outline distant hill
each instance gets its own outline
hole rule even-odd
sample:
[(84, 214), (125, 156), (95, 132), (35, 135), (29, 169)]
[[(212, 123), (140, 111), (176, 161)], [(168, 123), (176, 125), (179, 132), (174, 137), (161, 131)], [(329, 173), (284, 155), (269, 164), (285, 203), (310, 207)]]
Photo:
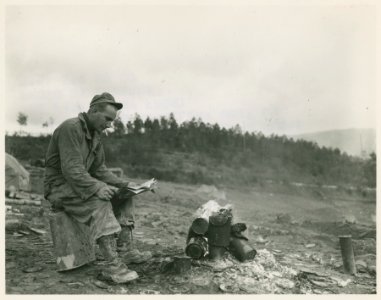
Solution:
[(291, 136), (295, 139), (303, 139), (309, 141), (315, 142), (320, 146), (330, 147), (333, 148), (337, 148), (343, 152), (346, 152), (347, 154), (367, 158), (371, 152), (376, 152), (376, 129), (345, 129), (343, 130), (336, 130), (326, 131), (311, 133), (302, 134)]
[[(108, 167), (121, 167), (128, 178), (155, 178), (162, 180), (195, 184), (212, 184), (218, 186), (244, 185), (249, 186), (262, 185), (269, 181), (287, 183), (293, 182), (350, 186), (362, 186), (375, 187), (376, 162), (374, 157), (365, 160), (355, 157), (349, 157), (332, 148), (322, 148), (316, 143), (300, 139), (296, 141), (283, 136), (272, 135), (267, 137), (260, 133), (244, 133), (237, 127), (227, 129), (215, 124), (204, 123), (201, 119), (194, 118), (179, 124), (172, 113), (170, 116), (143, 120), (137, 114), (134, 120), (129, 120), (125, 126), (121, 120), (114, 121), (115, 131), (102, 138)], [(33, 161), (43, 158), (49, 143), (49, 136), (32, 136), (6, 135), (5, 140), (6, 151), (21, 161)], [(336, 134), (331, 137), (330, 141), (355, 141), (353, 135), (340, 137)], [(363, 133), (358, 140), (360, 150), (362, 142), (364, 150), (368, 139)], [(341, 146), (330, 142), (329, 146)]]

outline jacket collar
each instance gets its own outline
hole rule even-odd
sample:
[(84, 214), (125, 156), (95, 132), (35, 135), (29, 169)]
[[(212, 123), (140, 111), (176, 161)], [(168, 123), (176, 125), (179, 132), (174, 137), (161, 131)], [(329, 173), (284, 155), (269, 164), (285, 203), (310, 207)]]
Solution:
[[(84, 129), (86, 138), (90, 140), (93, 138), (89, 130), (85, 119), (83, 113), (80, 113), (78, 116), (78, 117), (81, 122), (83, 129)], [(95, 139), (99, 139), (99, 135), (98, 132), (94, 131), (94, 137)]]

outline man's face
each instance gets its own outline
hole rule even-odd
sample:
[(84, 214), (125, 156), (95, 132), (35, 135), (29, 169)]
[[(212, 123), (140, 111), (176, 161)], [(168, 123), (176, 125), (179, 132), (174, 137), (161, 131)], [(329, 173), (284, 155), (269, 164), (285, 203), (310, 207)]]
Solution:
[(92, 124), (95, 129), (97, 132), (101, 132), (107, 128), (110, 128), (112, 123), (115, 119), (117, 115), (117, 109), (115, 106), (111, 105), (107, 105), (103, 111), (100, 111), (93, 113), (92, 120)]

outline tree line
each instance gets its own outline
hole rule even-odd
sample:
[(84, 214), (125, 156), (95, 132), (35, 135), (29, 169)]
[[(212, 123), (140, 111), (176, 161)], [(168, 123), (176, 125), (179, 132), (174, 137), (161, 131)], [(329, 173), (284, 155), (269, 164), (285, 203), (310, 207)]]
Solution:
[[(137, 113), (132, 120), (125, 123), (118, 117), (114, 122), (114, 131), (103, 139), (107, 160), (110, 166), (120, 166), (124, 168), (127, 175), (138, 177), (152, 176), (164, 180), (193, 183), (205, 183), (216, 184), (220, 183), (245, 184), (251, 185), (269, 179), (286, 182), (294, 181), (321, 184), (332, 184), (376, 187), (376, 157), (374, 153), (366, 160), (348, 155), (337, 149), (319, 147), (316, 143), (275, 135), (266, 136), (260, 132), (243, 132), (239, 125), (229, 128), (224, 128), (217, 124), (204, 123), (201, 119), (192, 118), (188, 121), (178, 123), (173, 113), (169, 115), (156, 118), (147, 117), (143, 120)], [(21, 159), (41, 158), (41, 154), (45, 153), (50, 137), (22, 137), (15, 135), (6, 137), (6, 151)]]
[[(209, 161), (209, 164), (222, 165), (238, 170), (247, 169), (247, 174), (255, 179), (275, 177), (283, 181), (306, 180), (316, 183), (330, 183), (375, 186), (375, 166), (376, 156), (374, 152), (368, 160), (350, 156), (337, 149), (320, 147), (315, 143), (302, 140), (296, 140), (284, 136), (274, 135), (266, 136), (260, 132), (243, 132), (239, 125), (227, 129), (216, 124), (205, 123), (200, 119), (193, 118), (180, 124), (176, 120), (172, 112), (168, 117), (152, 118), (147, 117), (144, 121), (138, 114), (125, 124), (119, 118), (115, 122), (115, 131), (107, 138), (113, 141), (122, 137), (118, 150), (112, 148), (117, 147), (114, 142), (108, 143), (106, 148), (110, 154), (115, 151), (121, 154), (132, 165), (139, 165), (150, 164), (164, 157), (159, 153), (168, 152), (173, 152), (189, 154), (196, 154), (198, 161)], [(250, 175), (250, 170), (257, 173)]]

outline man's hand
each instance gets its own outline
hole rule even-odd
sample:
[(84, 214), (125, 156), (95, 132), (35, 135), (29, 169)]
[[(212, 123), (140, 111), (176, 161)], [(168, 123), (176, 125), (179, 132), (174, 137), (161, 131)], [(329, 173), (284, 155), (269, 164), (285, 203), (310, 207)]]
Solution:
[(152, 178), (152, 179), (148, 181), (143, 184), (144, 185), (143, 187), (150, 191), (154, 192), (154, 191), (157, 187), (157, 180), (154, 178)]
[(127, 185), (127, 187), (133, 188), (137, 186), (138, 184), (134, 182), (128, 182)]
[(112, 197), (113, 197), (115, 193), (118, 189), (114, 187), (110, 186), (104, 186), (98, 191), (96, 195), (102, 200), (106, 201), (110, 201)]

